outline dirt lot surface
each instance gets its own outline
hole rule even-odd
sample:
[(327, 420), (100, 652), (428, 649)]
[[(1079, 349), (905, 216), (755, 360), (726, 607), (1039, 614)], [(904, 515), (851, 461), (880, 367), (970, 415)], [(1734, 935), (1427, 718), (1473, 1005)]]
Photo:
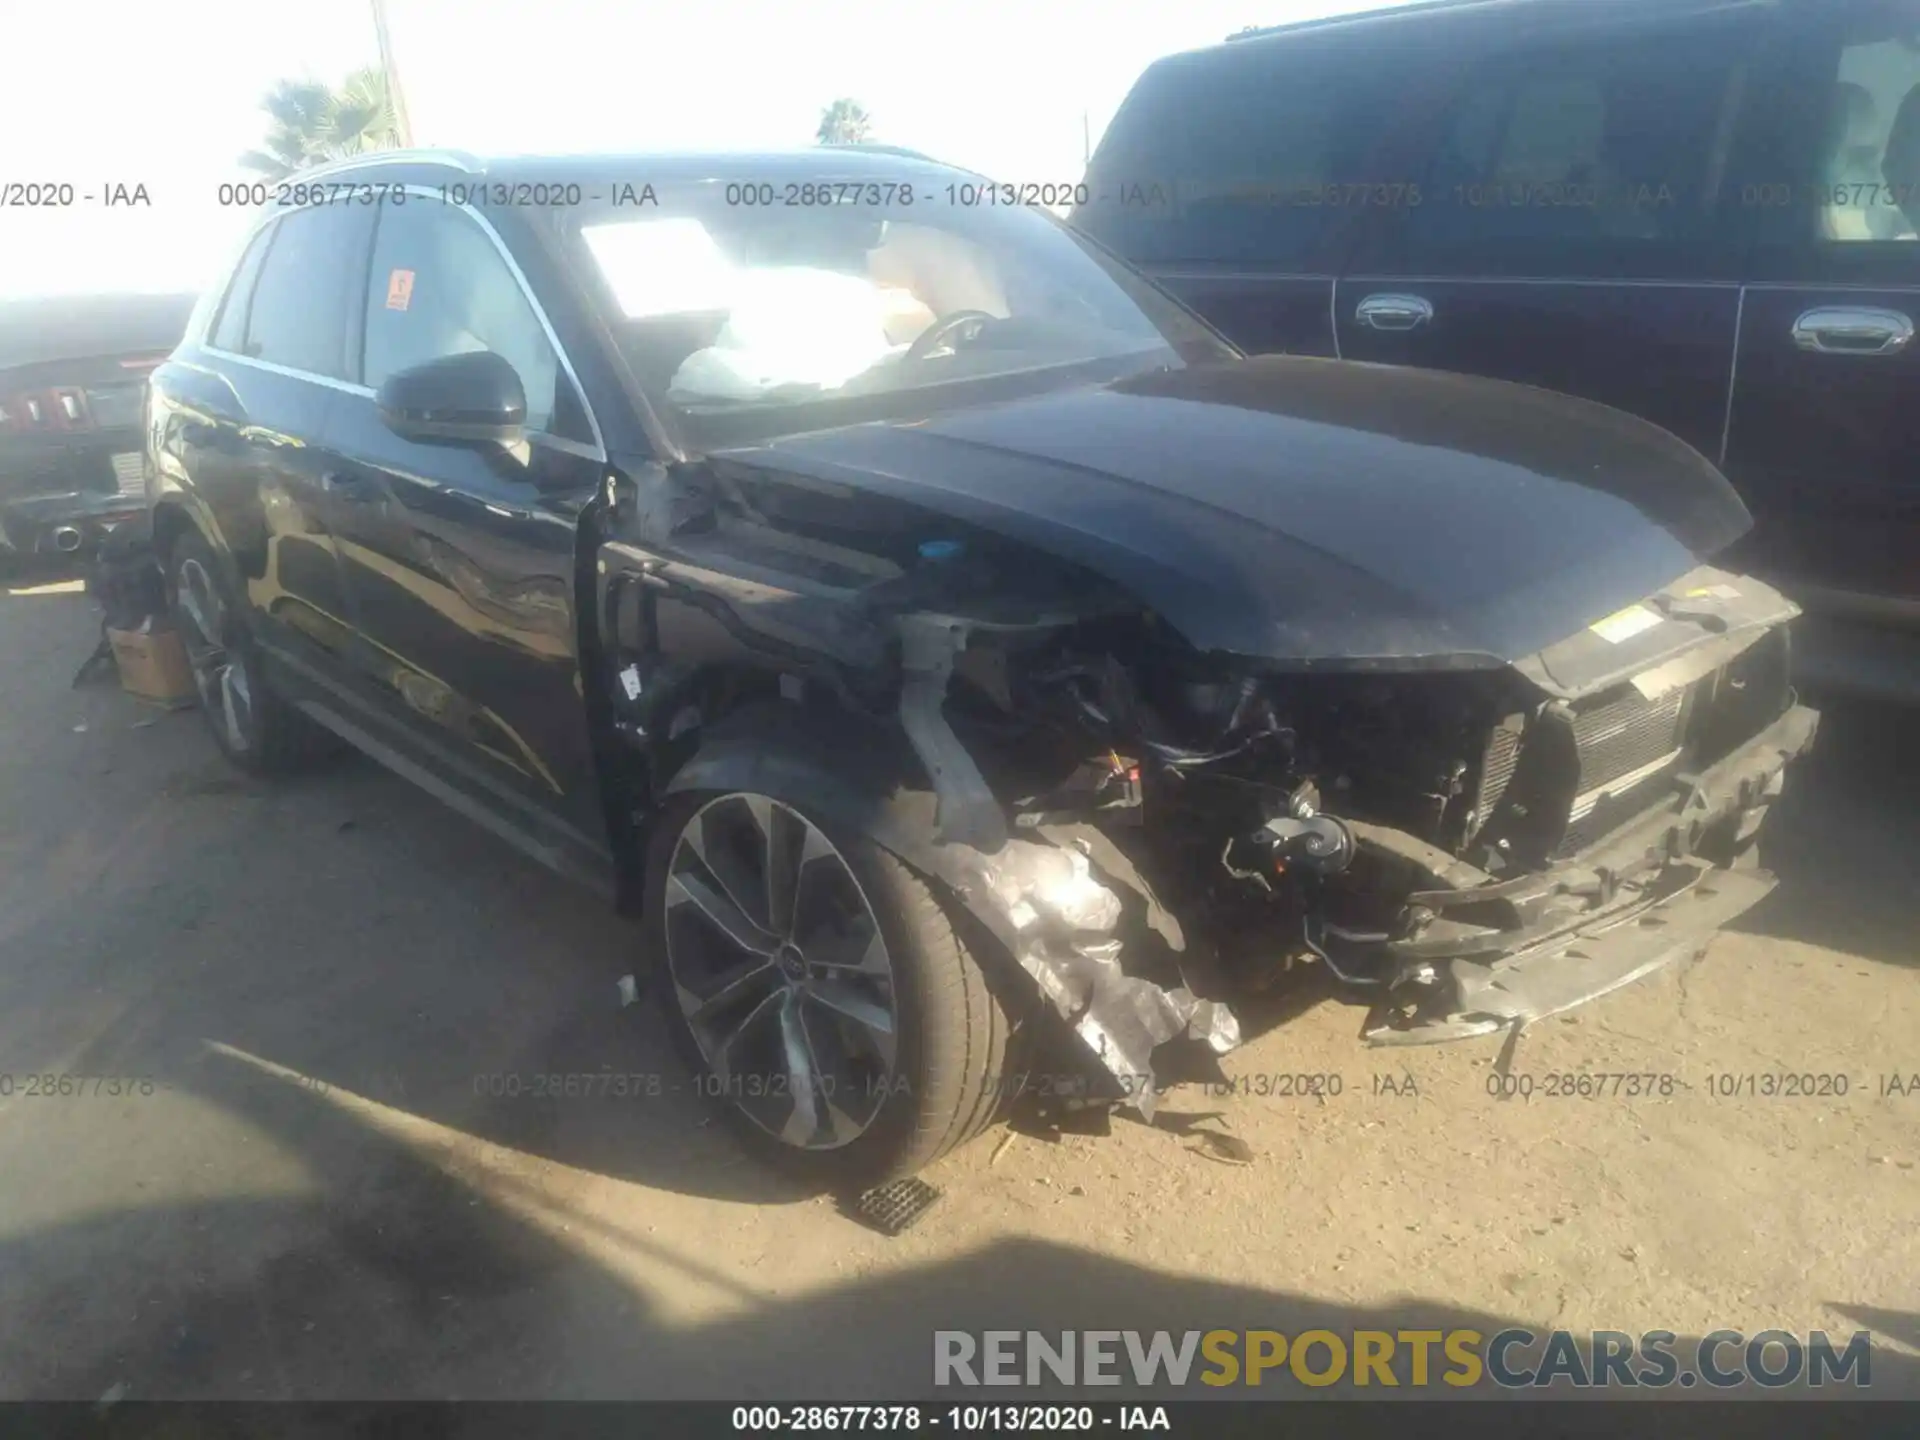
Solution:
[[(0, 1072), (0, 1382), (0, 1397), (899, 1397), (929, 1392), (933, 1329), (1499, 1327), (1876, 1331), (1875, 1393), (1920, 1392), (1920, 1094), (1883, 1095), (1888, 1076), (1920, 1076), (1920, 725), (1896, 712), (1831, 708), (1819, 753), (1796, 771), (1770, 831), (1781, 888), (1693, 967), (1636, 986), (1522, 1037), (1509, 1074), (1532, 1098), (1496, 1099), (1496, 1041), (1383, 1054), (1356, 1043), (1361, 1011), (1311, 987), (1226, 1065), (1240, 1092), (1176, 1091), (1167, 1107), (1248, 1148), (1118, 1119), (1107, 1136), (985, 1138), (928, 1174), (945, 1197), (907, 1236), (887, 1240), (772, 1182), (737, 1156), (670, 1055), (649, 1006), (619, 1009), (615, 979), (633, 968), (636, 931), (406, 784), (354, 759), (287, 786), (258, 787), (223, 768), (195, 713), (154, 713), (107, 684), (68, 688), (98, 623), (83, 595), (15, 581), (0, 607)], [(653, 1097), (493, 1097), (494, 1077), (608, 1073), (661, 1077)], [(1551, 1075), (1671, 1075), (1666, 1094), (1547, 1095)], [(1775, 1074), (1846, 1077), (1847, 1094), (1792, 1099), (1745, 1093)], [(27, 1094), (37, 1075), (84, 1077), (81, 1094)], [(1320, 1076), (1317, 1096), (1278, 1094), (1298, 1075)]]

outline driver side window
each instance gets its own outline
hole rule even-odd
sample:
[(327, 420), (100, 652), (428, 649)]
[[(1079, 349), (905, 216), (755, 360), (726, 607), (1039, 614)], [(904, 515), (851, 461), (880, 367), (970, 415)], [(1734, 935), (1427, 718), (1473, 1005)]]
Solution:
[(444, 356), (482, 350), (498, 353), (514, 367), (526, 392), (528, 430), (549, 433), (565, 380), (556, 354), (526, 294), (493, 241), (470, 216), (457, 209), (418, 198), (412, 205), (387, 207), (381, 213), (373, 249), (363, 352), (363, 383), (376, 388), (392, 373)]

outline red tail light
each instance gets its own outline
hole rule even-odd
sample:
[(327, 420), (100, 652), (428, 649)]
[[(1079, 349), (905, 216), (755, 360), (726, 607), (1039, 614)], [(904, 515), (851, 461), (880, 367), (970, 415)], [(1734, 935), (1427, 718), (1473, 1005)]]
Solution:
[(86, 392), (78, 387), (61, 386), (14, 392), (0, 396), (0, 429), (8, 433), (68, 433), (90, 429), (93, 424)]

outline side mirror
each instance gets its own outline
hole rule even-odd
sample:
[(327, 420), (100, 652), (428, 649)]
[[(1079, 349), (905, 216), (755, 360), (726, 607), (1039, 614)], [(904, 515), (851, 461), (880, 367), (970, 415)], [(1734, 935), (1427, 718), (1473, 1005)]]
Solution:
[(490, 351), (475, 351), (440, 357), (390, 375), (376, 391), (375, 402), (381, 421), (398, 435), (414, 441), (515, 444), (524, 438), (526, 399), (521, 380), (508, 360)]

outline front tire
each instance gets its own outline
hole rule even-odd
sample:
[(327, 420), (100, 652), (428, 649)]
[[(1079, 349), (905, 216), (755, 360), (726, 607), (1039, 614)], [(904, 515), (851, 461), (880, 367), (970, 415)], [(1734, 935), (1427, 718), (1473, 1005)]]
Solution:
[(167, 556), (167, 595), (175, 627), (186, 649), (200, 703), (217, 746), (229, 761), (247, 772), (263, 776), (283, 774), (306, 768), (339, 748), (333, 736), (269, 688), (241, 606), (226, 583), (209, 546), (197, 532), (188, 531), (175, 540)]
[(982, 1131), (998, 1113), (1012, 1025), (1008, 1011), (927, 882), (873, 842), (780, 801), (757, 794), (706, 792), (673, 797), (653, 829), (648, 855), (646, 924), (657, 990), (669, 1029), (696, 1076), (696, 1089), (719, 1105), (743, 1147), (773, 1168), (810, 1186), (849, 1193), (912, 1174)]

